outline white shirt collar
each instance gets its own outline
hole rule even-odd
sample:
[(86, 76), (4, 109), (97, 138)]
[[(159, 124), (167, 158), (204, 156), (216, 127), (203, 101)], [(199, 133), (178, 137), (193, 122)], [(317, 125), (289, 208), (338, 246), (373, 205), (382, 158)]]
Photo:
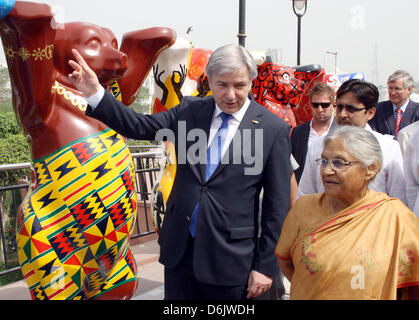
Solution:
[[(248, 97), (245, 102), (241, 108), (236, 112), (232, 114), (233, 118), (238, 121), (241, 122), (250, 104), (250, 100)], [(219, 116), (222, 111), (216, 103), (215, 102), (215, 107), (213, 116), (212, 120)]]
[[(405, 103), (401, 106), (400, 107), (403, 113), (404, 113), (406, 109), (408, 104), (409, 104), (410, 100), (409, 98)], [(396, 110), (397, 106), (396, 107), (393, 103), (393, 111), (395, 114)]]
[[(328, 130), (330, 130), (331, 127), (333, 123), (334, 117), (332, 114), (331, 120), (329, 124)], [(313, 121), (313, 119), (311, 119), (310, 122), (310, 129), (313, 130), (314, 130), (312, 125)]]

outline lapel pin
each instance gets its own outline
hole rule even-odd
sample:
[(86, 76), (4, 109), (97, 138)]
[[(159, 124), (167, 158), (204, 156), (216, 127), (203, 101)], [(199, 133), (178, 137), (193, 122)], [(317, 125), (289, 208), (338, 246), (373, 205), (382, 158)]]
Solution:
[(252, 120), (252, 123), (257, 124), (260, 122), (257, 120)]

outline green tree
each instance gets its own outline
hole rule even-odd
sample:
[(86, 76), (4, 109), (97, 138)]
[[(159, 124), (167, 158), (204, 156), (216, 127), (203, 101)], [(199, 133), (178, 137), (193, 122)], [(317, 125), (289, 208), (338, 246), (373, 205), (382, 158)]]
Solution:
[(13, 112), (13, 110), (12, 103), (10, 102), (0, 102), (0, 113), (5, 112)]
[[(151, 114), (151, 109), (152, 107), (151, 102), (150, 91), (147, 87), (143, 86), (140, 90), (135, 100), (130, 107), (130, 108), (139, 113), (146, 114)], [(129, 146), (138, 145), (144, 145), (153, 144), (149, 141), (141, 141), (129, 139), (127, 139), (127, 143)]]
[(150, 95), (150, 90), (147, 88), (143, 86), (140, 90), (135, 101), (134, 102), (130, 107), (135, 111), (144, 114), (150, 114), (151, 112), (151, 105), (150, 100), (151, 102)]
[(11, 100), (11, 89), (9, 73), (8, 68), (0, 68), (0, 102), (5, 102)]
[[(15, 116), (13, 112), (0, 112), (0, 164), (11, 164), (31, 161), (29, 146), (20, 128), (17, 123)], [(15, 241), (16, 219), (16, 207), (12, 200), (15, 199), (15, 203), (19, 204), (22, 200), (18, 190), (10, 191), (0, 192), (0, 214), (2, 214), (3, 229), (5, 230), (6, 243), (0, 243), (0, 270), (5, 269), (2, 263), (4, 260), (2, 247), (7, 245), (7, 257), (12, 266), (18, 266)], [(0, 186), (5, 186), (17, 184), (20, 179), (25, 176), (30, 176), (30, 169), (23, 169), (25, 170), (0, 171)], [(20, 271), (0, 278), (0, 285), (23, 278)]]
[[(25, 138), (22, 133), (13, 135), (9, 135), (4, 138), (0, 138), (0, 164), (11, 164), (29, 162), (31, 161), (30, 152), (28, 144)], [(24, 176), (30, 176), (30, 169), (22, 169), (16, 170), (0, 171), (0, 185), (10, 185), (15, 184)]]
[[(31, 159), (29, 146), (20, 128), (17, 123), (15, 116), (13, 112), (0, 113), (0, 164), (11, 164), (25, 162), (29, 162)], [(0, 180), (1, 185), (4, 185), (16, 183), (20, 176), (27, 171), (18, 170), (16, 173), (11, 173), (0, 171)]]
[(11, 87), (10, 82), (9, 73), (7, 68), (0, 68), (0, 112), (13, 112), (12, 102), (11, 95)]
[(13, 112), (6, 112), (4, 113), (0, 113), (0, 122), (1, 126), (0, 127), (0, 139), (5, 139), (7, 136), (21, 134), (21, 130), (16, 120), (15, 116)]

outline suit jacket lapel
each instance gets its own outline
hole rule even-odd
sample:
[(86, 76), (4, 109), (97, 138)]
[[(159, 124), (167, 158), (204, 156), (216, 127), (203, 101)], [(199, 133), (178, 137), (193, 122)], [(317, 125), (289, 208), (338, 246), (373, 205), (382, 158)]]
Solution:
[(395, 122), (393, 107), (392, 103), (389, 101), (383, 110), (383, 112), (384, 120), (390, 130), (391, 134), (394, 135), (395, 131), (394, 121)]
[[(215, 105), (215, 101), (211, 98), (208, 103), (204, 105), (204, 107), (200, 110), (199, 111), (197, 119), (197, 128), (201, 128), (205, 131), (206, 141), (206, 146), (208, 146), (208, 140), (209, 138), (212, 119), (214, 113)], [(202, 180), (203, 181), (205, 182), (206, 172), (206, 162), (198, 164)], [(206, 161), (206, 156), (205, 155), (205, 159)]]
[(412, 119), (414, 115), (416, 110), (414, 109), (416, 108), (412, 101), (410, 99), (409, 102), (404, 113), (402, 114), (402, 118), (400, 126), (400, 129), (407, 126), (408, 125), (413, 122)]
[[(301, 147), (301, 154), (303, 154), (305, 160), (305, 155), (307, 154), (309, 137), (310, 135), (310, 129), (311, 129), (310, 125), (310, 121), (308, 121), (304, 127), (304, 135), (302, 136)], [(299, 142), (300, 144), (300, 141)]]

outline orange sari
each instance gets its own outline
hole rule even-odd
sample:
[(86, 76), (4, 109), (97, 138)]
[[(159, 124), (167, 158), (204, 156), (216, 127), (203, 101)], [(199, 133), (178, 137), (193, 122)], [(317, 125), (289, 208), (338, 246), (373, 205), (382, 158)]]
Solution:
[(419, 286), (419, 220), (400, 200), (389, 197), (385, 194), (369, 190), (364, 197), (344, 210), (332, 215), (329, 214), (329, 199), (324, 193), (309, 195), (299, 199), (286, 218), (275, 252), (280, 259), (293, 260), (294, 272), (291, 282), (290, 299), (297, 299), (397, 299), (397, 289), (412, 286)]

